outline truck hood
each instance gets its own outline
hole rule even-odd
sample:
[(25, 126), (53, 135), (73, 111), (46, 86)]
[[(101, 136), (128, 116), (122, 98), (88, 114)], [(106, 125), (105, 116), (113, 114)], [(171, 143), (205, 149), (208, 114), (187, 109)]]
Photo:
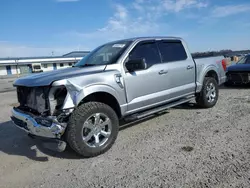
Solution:
[(23, 77), (16, 80), (13, 84), (15, 86), (24, 86), (28, 87), (43, 86), (47, 86), (51, 84), (52, 82), (63, 79), (80, 76), (85, 75), (93, 74), (101, 72), (105, 70), (106, 65), (99, 65), (101, 66), (85, 67), (73, 67), (67, 68), (51, 71), (40, 73), (34, 73), (28, 76)]
[(228, 67), (227, 66), (227, 71), (250, 71), (250, 64), (234, 64), (236, 65), (232, 65)]

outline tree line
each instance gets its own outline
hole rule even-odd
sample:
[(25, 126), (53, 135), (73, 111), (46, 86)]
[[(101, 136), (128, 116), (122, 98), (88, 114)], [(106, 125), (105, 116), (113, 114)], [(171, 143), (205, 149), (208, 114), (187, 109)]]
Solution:
[(230, 50), (224, 49), (226, 50), (215, 51), (199, 52), (192, 53), (192, 57), (195, 58), (202, 58), (207, 57), (220, 56), (229, 57), (242, 55), (246, 54), (250, 54), (250, 50), (245, 50), (235, 51), (228, 49)]

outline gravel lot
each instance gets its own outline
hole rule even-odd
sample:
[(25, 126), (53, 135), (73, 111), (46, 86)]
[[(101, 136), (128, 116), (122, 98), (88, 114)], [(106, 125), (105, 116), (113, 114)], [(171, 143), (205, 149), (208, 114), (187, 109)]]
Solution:
[(174, 108), (165, 113), (147, 120), (123, 126), (115, 145), (106, 153), (96, 158), (82, 159), (69, 149), (63, 153), (57, 153), (44, 150), (24, 133), (13, 125), (9, 120), (10, 110), (16, 102), (16, 93), (12, 91), (8, 92), (0, 92), (1, 101), (0, 148), (0, 187), (32, 187), (65, 187), (70, 188), (85, 187), (179, 187), (250, 187), (250, 97), (248, 89), (229, 89), (222, 88), (217, 106), (211, 109), (201, 110), (191, 105), (187, 105)]
[(9, 78), (1, 79), (0, 77), (0, 93), (7, 92), (15, 90), (14, 86), (13, 88), (12, 85), (13, 83), (16, 78)]

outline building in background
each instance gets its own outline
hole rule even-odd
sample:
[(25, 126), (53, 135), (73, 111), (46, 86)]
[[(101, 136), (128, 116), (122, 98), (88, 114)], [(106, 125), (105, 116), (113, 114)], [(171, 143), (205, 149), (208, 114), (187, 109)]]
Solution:
[(40, 57), (31, 57), (11, 58), (0, 58), (0, 75), (4, 75), (23, 74), (28, 74), (34, 72), (42, 72), (60, 69), (70, 67), (80, 60), (90, 52), (88, 51), (74, 51), (61, 56)]

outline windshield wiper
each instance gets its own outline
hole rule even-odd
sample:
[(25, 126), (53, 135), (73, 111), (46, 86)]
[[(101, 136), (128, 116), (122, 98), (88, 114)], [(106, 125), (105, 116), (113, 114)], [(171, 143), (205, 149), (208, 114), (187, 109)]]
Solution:
[(85, 64), (76, 66), (74, 67), (81, 67), (94, 66), (99, 65), (97, 64)]
[(104, 65), (113, 64), (113, 62), (104, 62), (106, 63), (94, 64), (88, 64), (88, 63), (80, 65), (76, 65), (73, 67), (82, 67), (95, 66), (100, 66)]

